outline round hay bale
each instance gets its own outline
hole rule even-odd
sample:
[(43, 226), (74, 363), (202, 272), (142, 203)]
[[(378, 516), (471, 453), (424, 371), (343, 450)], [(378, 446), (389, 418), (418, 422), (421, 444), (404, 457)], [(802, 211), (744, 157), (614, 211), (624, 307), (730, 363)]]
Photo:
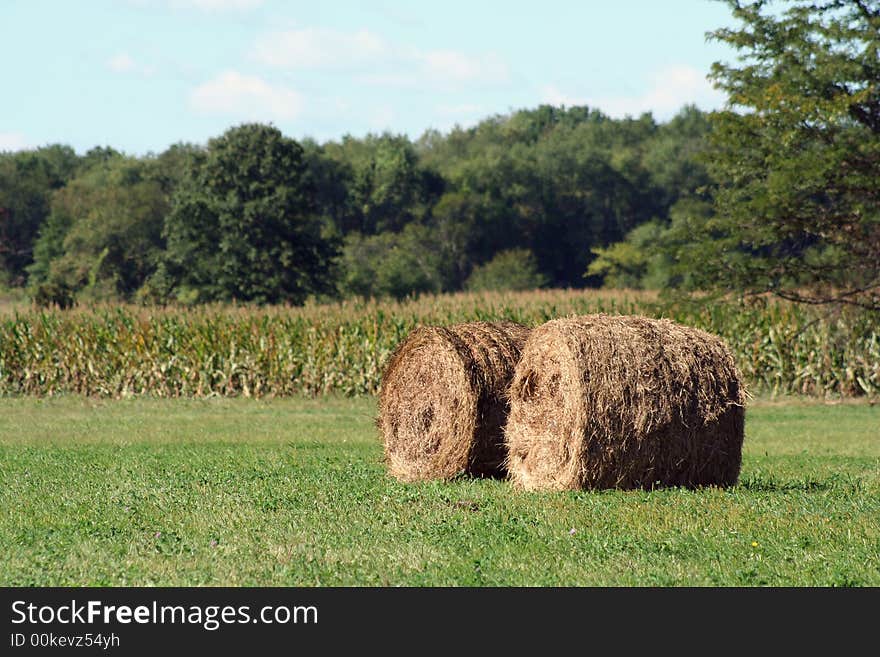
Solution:
[(744, 428), (745, 391), (731, 353), (724, 342), (714, 335), (669, 321), (633, 316), (592, 315), (554, 320), (534, 329), (525, 345), (510, 388), (511, 407), (505, 432), (509, 455), (508, 470), (513, 484), (526, 490), (565, 490), (591, 488), (652, 488), (658, 486), (734, 485), (739, 477)]
[(503, 476), (506, 457), (503, 434), (508, 409), (507, 390), (529, 329), (513, 322), (475, 322), (444, 327), (429, 326), (415, 329), (398, 346), (388, 362), (381, 381), (377, 423), (384, 441), (386, 461), (392, 475), (404, 481), (450, 478), (462, 473), (478, 476)]

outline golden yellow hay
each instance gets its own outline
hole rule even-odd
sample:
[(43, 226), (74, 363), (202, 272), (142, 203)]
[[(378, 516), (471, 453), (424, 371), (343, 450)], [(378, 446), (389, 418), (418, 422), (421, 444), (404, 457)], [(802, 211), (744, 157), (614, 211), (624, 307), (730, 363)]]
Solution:
[(564, 490), (590, 488), (651, 488), (657, 486), (734, 485), (739, 477), (743, 437), (745, 392), (731, 352), (719, 337), (669, 321), (633, 316), (610, 316), (602, 314), (554, 320), (534, 329), (526, 342), (510, 388), (511, 407), (505, 431), (510, 479), (517, 487), (529, 490)]
[(510, 322), (475, 322), (445, 327), (422, 327), (412, 331), (393, 353), (382, 377), (377, 424), (384, 440), (386, 461), (391, 474), (401, 480), (447, 479), (462, 473), (478, 476), (500, 476), (504, 474), (505, 453), (503, 431), (508, 409), (507, 390), (522, 347), (529, 332), (526, 327)]

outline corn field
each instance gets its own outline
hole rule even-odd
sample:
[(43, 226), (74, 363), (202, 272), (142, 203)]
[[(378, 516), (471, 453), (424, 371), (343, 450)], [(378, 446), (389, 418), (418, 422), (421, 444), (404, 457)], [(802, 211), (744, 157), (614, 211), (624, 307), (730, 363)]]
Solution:
[(684, 306), (663, 305), (650, 293), (548, 290), (523, 293), (491, 293), (430, 296), (403, 302), (350, 301), (297, 308), (272, 307), (212, 306), (196, 308), (144, 308), (136, 306), (101, 306), (63, 311), (24, 308), (0, 317), (0, 395), (49, 395), (69, 393), (106, 397), (145, 395), (168, 397), (319, 395), (331, 393), (358, 395), (377, 393), (384, 363), (398, 342), (416, 325), (507, 319), (534, 326), (556, 317), (597, 312), (636, 314), (669, 318), (722, 335), (731, 347), (752, 393), (789, 393), (816, 396), (876, 396), (880, 391), (880, 318), (866, 313), (834, 313), (763, 299)]

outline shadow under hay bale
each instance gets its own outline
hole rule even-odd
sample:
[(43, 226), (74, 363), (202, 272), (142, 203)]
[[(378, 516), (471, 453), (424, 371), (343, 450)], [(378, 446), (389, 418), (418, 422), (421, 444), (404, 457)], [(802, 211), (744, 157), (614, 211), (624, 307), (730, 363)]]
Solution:
[(632, 316), (593, 315), (554, 320), (532, 330), (523, 351), (510, 390), (511, 409), (505, 431), (510, 479), (517, 487), (529, 490), (565, 490), (591, 488), (650, 488), (661, 486), (735, 485), (739, 475), (744, 428), (745, 391), (730, 350), (722, 340), (714, 335), (668, 321)]
[(393, 353), (382, 377), (377, 424), (384, 440), (386, 461), (392, 475), (404, 481), (451, 478), (462, 473), (478, 476), (503, 476), (506, 457), (503, 435), (508, 409), (507, 390), (529, 329), (513, 322), (476, 322), (445, 327), (422, 327), (412, 331)]

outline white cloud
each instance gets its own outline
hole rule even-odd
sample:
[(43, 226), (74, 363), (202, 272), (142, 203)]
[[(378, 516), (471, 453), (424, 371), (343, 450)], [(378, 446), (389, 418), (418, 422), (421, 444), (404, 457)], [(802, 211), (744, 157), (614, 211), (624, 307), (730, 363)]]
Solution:
[(190, 8), (190, 7), (206, 11), (249, 10), (258, 8), (263, 4), (264, 0), (172, 0), (173, 5)]
[(141, 7), (146, 7), (158, 5), (164, 5), (174, 9), (194, 9), (209, 12), (236, 11), (246, 11), (258, 8), (264, 4), (264, 0), (129, 0), (129, 3)]
[(541, 88), (541, 102), (556, 106), (563, 106), (572, 107), (587, 104), (586, 98), (568, 94), (559, 89), (554, 85), (547, 85)]
[(271, 33), (260, 38), (256, 44), (252, 54), (254, 58), (261, 63), (278, 68), (289, 69), (346, 69), (370, 66), (383, 57), (389, 54), (389, 47), (380, 37), (366, 30), (349, 33), (315, 28)]
[(302, 97), (294, 90), (281, 86), (273, 85), (258, 77), (245, 75), (235, 71), (227, 71), (194, 89), (190, 96), (190, 106), (198, 112), (229, 115), (248, 120), (288, 120), (296, 118), (301, 114), (303, 107)]
[(371, 129), (378, 131), (393, 131), (393, 127), (395, 122), (395, 113), (393, 108), (389, 105), (383, 105), (373, 109), (369, 114), (368, 122)]
[(495, 53), (472, 55), (453, 50), (436, 50), (424, 51), (413, 47), (391, 44), (378, 35), (367, 30), (348, 32), (316, 28), (305, 28), (267, 34), (257, 41), (251, 53), (251, 58), (262, 64), (285, 70), (332, 70), (365, 71), (359, 79), (363, 83), (385, 86), (422, 87), (426, 85), (448, 87), (505, 82), (511, 77), (506, 63)]
[(106, 63), (107, 67), (112, 71), (119, 74), (135, 74), (143, 76), (150, 76), (155, 74), (156, 70), (153, 66), (138, 64), (131, 56), (124, 52), (120, 52), (109, 58)]
[(31, 147), (26, 138), (21, 133), (9, 132), (0, 132), (0, 152), (25, 150)]
[(368, 84), (391, 87), (457, 89), (479, 85), (493, 85), (507, 82), (510, 76), (508, 66), (495, 54), (472, 56), (458, 51), (442, 50), (423, 52), (411, 49), (405, 52), (397, 51), (390, 67), (361, 76), (360, 81)]
[(485, 112), (484, 108), (480, 105), (464, 103), (466, 104), (450, 105), (439, 105), (436, 109), (439, 114), (446, 116), (456, 116), (480, 114), (484, 114)]
[(505, 63), (496, 55), (492, 53), (476, 56), (471, 56), (457, 51), (445, 50), (437, 50), (419, 54), (415, 56), (421, 61), (422, 72), (436, 82), (444, 84), (477, 83), (494, 83), (507, 81), (509, 77), (509, 71)]
[(636, 116), (649, 111), (653, 113), (655, 118), (664, 119), (672, 116), (686, 104), (693, 103), (704, 109), (714, 109), (723, 105), (725, 98), (724, 94), (714, 89), (703, 73), (686, 65), (660, 70), (651, 77), (651, 85), (644, 94), (629, 96), (615, 96), (588, 98), (586, 103), (613, 117)]
[(488, 112), (484, 106), (470, 103), (463, 103), (461, 104), (440, 104), (434, 108), (434, 117), (430, 124), (431, 128), (438, 130), (441, 132), (447, 132), (457, 126), (463, 128), (470, 127), (477, 124), (487, 116)]
[(124, 73), (132, 71), (135, 67), (135, 64), (132, 58), (126, 53), (118, 53), (110, 58), (107, 62), (107, 66), (113, 71), (119, 73)]

